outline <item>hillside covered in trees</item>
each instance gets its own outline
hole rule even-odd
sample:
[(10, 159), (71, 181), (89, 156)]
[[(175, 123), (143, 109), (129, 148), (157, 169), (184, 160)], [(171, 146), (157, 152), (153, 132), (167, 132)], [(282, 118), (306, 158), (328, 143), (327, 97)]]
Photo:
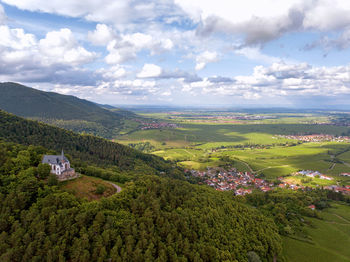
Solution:
[(64, 95), (52, 92), (46, 92), (38, 90), (15, 83), (8, 82), (6, 83), (0, 83), (0, 108), (16, 115), (34, 119), (77, 132), (85, 132), (107, 138), (110, 138), (128, 125), (137, 124), (133, 119), (141, 117), (131, 112), (114, 108), (113, 111), (105, 109), (95, 103), (72, 96)]
[(101, 167), (112, 166), (115, 171), (134, 174), (165, 174), (172, 177), (183, 178), (183, 172), (172, 163), (156, 156), (142, 153), (129, 147), (100, 138), (89, 135), (82, 135), (35, 121), (24, 119), (0, 110), (0, 137), (7, 141), (27, 145), (36, 145), (45, 147), (60, 152), (63, 148), (66, 153), (72, 156), (75, 164), (79, 166), (82, 162), (91, 163)]
[(266, 218), (256, 210), (246, 207), (234, 200), (230, 194), (218, 192), (211, 189), (175, 179), (152, 176), (141, 176), (126, 184), (122, 192), (101, 201), (86, 202), (78, 199), (71, 194), (62, 191), (47, 178), (48, 172), (40, 162), (41, 157), (48, 150), (40, 146), (26, 146), (0, 141), (0, 261), (154, 261), (248, 261), (248, 257), (260, 257), (261, 261), (271, 261), (281, 253), (281, 241), (277, 228), (272, 220)]

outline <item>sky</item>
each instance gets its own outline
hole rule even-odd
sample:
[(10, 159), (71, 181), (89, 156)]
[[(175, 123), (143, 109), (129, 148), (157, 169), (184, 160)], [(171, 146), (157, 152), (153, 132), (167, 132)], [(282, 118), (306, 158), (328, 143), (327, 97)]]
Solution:
[(73, 0), (0, 0), (0, 82), (18, 82), (37, 89), (75, 96), (99, 103), (117, 105), (224, 106), (238, 107), (242, 106), (323, 108), (347, 106), (350, 98), (350, 1), (345, 0), (193, 0)]

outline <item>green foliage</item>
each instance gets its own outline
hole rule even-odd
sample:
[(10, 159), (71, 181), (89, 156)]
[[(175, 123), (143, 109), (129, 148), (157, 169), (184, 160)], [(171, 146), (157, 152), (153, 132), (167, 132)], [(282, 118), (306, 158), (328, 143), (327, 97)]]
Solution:
[(105, 192), (106, 188), (106, 187), (100, 184), (98, 186), (97, 184), (96, 190), (96, 194), (100, 194), (101, 195)]
[(131, 181), (131, 180), (137, 176), (137, 174), (132, 174), (120, 172), (117, 168), (109, 167), (111, 168), (100, 168), (95, 166), (91, 166), (91, 165), (87, 166), (83, 165), (85, 166), (80, 166), (76, 167), (76, 171), (85, 175), (90, 176), (102, 178), (102, 179), (107, 180), (113, 181), (119, 183), (123, 183)]
[[(183, 178), (183, 172), (171, 163), (156, 156), (142, 153), (126, 146), (103, 139), (88, 135), (81, 135), (55, 127), (14, 116), (5, 112), (0, 110), (0, 137), (12, 142), (28, 145), (33, 144), (48, 147), (60, 152), (62, 148), (75, 159), (74, 165), (79, 166), (81, 161), (86, 161), (103, 167), (112, 165), (117, 166), (120, 171), (131, 171), (143, 174), (159, 174), (163, 172), (169, 176), (176, 178)], [(31, 160), (24, 155), (19, 155), (17, 161), (26, 161), (27, 166)]]
[(150, 153), (150, 152), (154, 151), (155, 147), (150, 144), (152, 143), (148, 142), (142, 142), (138, 143), (129, 143), (128, 146), (135, 149), (146, 153)]
[(126, 184), (122, 192), (111, 197), (91, 202), (81, 201), (69, 193), (60, 191), (57, 187), (49, 187), (35, 175), (36, 167), (27, 162), (31, 155), (27, 147), (0, 142), (0, 151), (5, 157), (0, 166), (0, 181), (1, 185), (0, 202), (0, 261), (128, 261), (248, 261), (248, 252), (253, 251), (264, 261), (271, 261), (274, 256), (280, 257), (281, 251), (281, 241), (274, 223), (263, 216), (256, 210), (244, 206), (233, 199), (231, 194), (221, 193), (206, 187), (202, 187), (178, 180), (153, 176), (142, 176)]
[(308, 237), (305, 231), (305, 222), (304, 217), (319, 218), (319, 212), (315, 210), (315, 211), (307, 207), (313, 203), (319, 211), (320, 210), (330, 207), (329, 202), (333, 200), (346, 202), (350, 203), (350, 198), (338, 192), (320, 189), (301, 191), (294, 191), (283, 189), (276, 189), (276, 190), (264, 193), (258, 191), (252, 193), (254, 194), (247, 195), (247, 202), (262, 211), (267, 216), (272, 217), (279, 229), (279, 233), (282, 235), (293, 235), (301, 237)]
[(39, 178), (44, 179), (48, 177), (50, 173), (51, 168), (50, 165), (46, 164), (40, 163), (37, 168), (37, 173)]
[(58, 180), (56, 175), (55, 174), (51, 174), (48, 176), (48, 180), (47, 182), (49, 186), (53, 186), (58, 185)]

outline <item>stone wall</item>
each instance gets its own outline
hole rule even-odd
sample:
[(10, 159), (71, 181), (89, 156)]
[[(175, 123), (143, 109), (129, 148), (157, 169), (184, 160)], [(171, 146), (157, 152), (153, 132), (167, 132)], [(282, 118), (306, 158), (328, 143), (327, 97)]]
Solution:
[(75, 172), (76, 171), (72, 168), (69, 169), (64, 171), (61, 175), (57, 175), (57, 179), (60, 181), (63, 181), (73, 179), (79, 177), (79, 174)]

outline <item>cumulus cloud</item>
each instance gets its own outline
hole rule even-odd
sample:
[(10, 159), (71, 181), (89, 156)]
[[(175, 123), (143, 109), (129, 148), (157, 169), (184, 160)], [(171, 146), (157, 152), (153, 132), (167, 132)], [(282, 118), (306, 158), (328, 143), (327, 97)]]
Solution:
[(9, 48), (17, 50), (21, 50), (34, 46), (36, 43), (36, 38), (33, 34), (29, 34), (25, 33), (23, 29), (12, 29), (5, 25), (1, 26), (0, 27), (0, 34), (1, 36), (0, 41), (0, 45), (3, 47)]
[[(67, 1), (21, 0), (3, 0), (3, 2), (25, 10), (45, 12), (74, 17), (82, 17), (93, 22), (112, 24), (121, 31), (133, 31), (137, 28), (145, 28), (161, 21), (165, 23), (184, 23), (190, 18), (195, 25), (199, 35), (206, 35), (217, 32), (222, 32), (245, 37), (245, 45), (252, 45), (263, 44), (286, 33), (297, 31), (314, 30), (326, 31), (333, 30), (342, 30), (350, 25), (350, 2), (342, 0), (286, 0), (282, 1), (270, 0), (255, 0), (235, 1), (219, 0), (215, 1), (207, 0), (163, 0), (145, 1), (137, 0), (133, 1), (121, 0), (82, 1), (76, 0)], [(90, 35), (93, 42), (100, 44), (109, 38), (110, 30), (100, 24), (96, 31)], [(100, 33), (101, 39), (96, 38)]]
[(152, 81), (140, 79), (136, 79), (132, 80), (118, 80), (106, 82), (102, 81), (97, 88), (97, 92), (101, 94), (117, 95), (138, 96), (145, 96), (154, 94), (161, 89), (157, 86), (155, 81)]
[(162, 72), (162, 68), (154, 64), (145, 64), (142, 69), (137, 75), (138, 78), (147, 78), (158, 77), (160, 76)]
[(82, 64), (90, 62), (96, 58), (96, 54), (88, 51), (83, 47), (78, 44), (71, 30), (67, 28), (62, 29), (57, 31), (48, 32), (45, 38), (40, 40), (38, 45), (40, 51), (44, 56), (43, 58), (50, 64), (54, 62), (67, 63), (75, 65)]
[(5, 13), (4, 9), (2, 5), (0, 5), (0, 24), (5, 24), (6, 20), (7, 22), (7, 17)]
[(334, 48), (341, 51), (350, 47), (350, 27), (348, 27), (336, 37), (333, 37), (325, 36), (311, 43), (305, 45), (303, 49), (307, 51), (313, 49), (320, 47), (325, 51), (325, 55), (327, 55), (329, 51), (333, 49)]
[(200, 53), (196, 58), (196, 64), (195, 68), (197, 71), (200, 70), (204, 69), (205, 66), (209, 63), (218, 61), (218, 56), (217, 52), (203, 51), (205, 52)]
[(234, 50), (235, 53), (239, 55), (242, 55), (246, 57), (251, 60), (259, 61), (260, 62), (269, 64), (279, 62), (281, 61), (281, 59), (277, 57), (270, 56), (263, 54), (260, 50), (260, 48), (254, 47), (241, 47), (243, 48), (238, 48)]
[(275, 63), (268, 67), (260, 66), (255, 66), (253, 74), (249, 75), (236, 76), (231, 78), (223, 77), (219, 77), (205, 78), (199, 81), (188, 83), (183, 83), (183, 92), (209, 94), (227, 96), (240, 96), (246, 99), (257, 99), (269, 97), (277, 97), (298, 96), (311, 95), (318, 96), (322, 95), (329, 96), (334, 96), (344, 94), (350, 94), (350, 66), (326, 67), (313, 67), (305, 63), (293, 64)]
[(127, 72), (124, 67), (123, 67), (119, 65), (114, 65), (116, 66), (112, 66), (106, 69), (104, 68), (97, 70), (97, 73), (101, 74), (104, 79), (108, 80), (112, 80), (121, 78), (125, 76), (126, 76)]
[(93, 31), (89, 31), (88, 34), (88, 40), (95, 45), (99, 45), (104, 46), (106, 45), (116, 37), (116, 36), (112, 28), (105, 24), (97, 24), (96, 27), (97, 28)]
[(141, 33), (135, 33), (131, 34), (127, 34), (121, 35), (117, 38), (109, 42), (107, 46), (109, 53), (104, 60), (109, 64), (116, 64), (125, 62), (136, 57), (138, 52), (145, 49), (150, 50), (151, 55), (163, 52), (164, 51), (168, 51), (172, 49), (174, 45), (172, 41), (168, 38), (164, 39), (155, 39), (152, 35)]
[(221, 32), (238, 35), (243, 34), (245, 37), (245, 45), (254, 45), (261, 44), (279, 37), (287, 32), (310, 30), (319, 30), (324, 31), (342, 29), (350, 25), (350, 6), (349, 2), (340, 0), (288, 0), (284, 1), (264, 0), (258, 1), (254, 0), (250, 0), (238, 2), (228, 2), (224, 0), (212, 1), (205, 1), (195, 0), (191, 1), (181, 0), (174, 0), (192, 19), (200, 25), (197, 29), (199, 34), (205, 35), (217, 32)]
[(201, 79), (198, 75), (177, 69), (172, 71), (167, 70), (163, 70), (161, 75), (157, 78), (164, 79), (178, 79), (187, 83), (200, 81)]
[(95, 83), (93, 76), (94, 74), (87, 70), (75, 66), (81, 65), (90, 62), (95, 58), (95, 54), (88, 51), (80, 45), (75, 39), (72, 33), (69, 29), (62, 29), (59, 31), (48, 32), (44, 38), (39, 40), (32, 34), (28, 34), (23, 29), (11, 28), (4, 25), (0, 27), (1, 40), (0, 38), (0, 73), (3, 79), (15, 81), (32, 82), (39, 82), (66, 83), (71, 82), (72, 84), (80, 82), (86, 84), (91, 84)]
[(15, 6), (22, 10), (37, 11), (73, 17), (84, 17), (86, 20), (103, 23), (111, 23), (123, 30), (124, 29), (130, 27), (130, 24), (137, 23), (142, 26), (142, 20), (153, 21), (157, 19), (172, 20), (176, 20), (178, 16), (182, 15), (179, 8), (174, 5), (173, 1), (169, 0), (146, 1), (138, 0), (131, 1), (125, 0), (102, 0), (98, 1), (92, 0), (86, 1), (74, 0), (66, 1), (54, 0), (50, 1), (42, 0), (2, 0), (7, 4)]

